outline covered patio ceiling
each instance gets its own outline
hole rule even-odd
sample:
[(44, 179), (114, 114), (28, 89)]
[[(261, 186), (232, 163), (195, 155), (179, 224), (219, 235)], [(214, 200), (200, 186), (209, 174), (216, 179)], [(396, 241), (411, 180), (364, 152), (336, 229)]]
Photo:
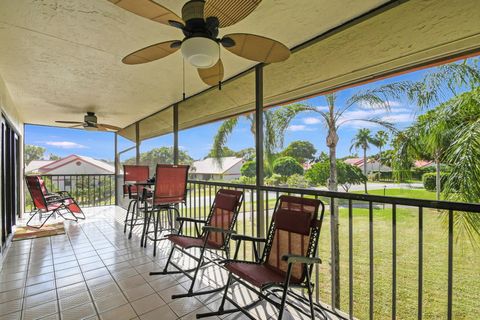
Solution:
[[(155, 43), (182, 38), (179, 30), (139, 17), (120, 8), (105, 0), (3, 0), (0, 6), (0, 74), (24, 122), (33, 124), (56, 125), (55, 120), (82, 120), (86, 111), (96, 112), (100, 122), (109, 123), (120, 127), (124, 127), (139, 119), (171, 105), (182, 99), (182, 57), (179, 52), (161, 60), (142, 65), (123, 65), (120, 60), (126, 55), (138, 49)], [(385, 0), (340, 0), (336, 1), (320, 0), (264, 0), (250, 16), (235, 25), (222, 29), (221, 34), (241, 32), (258, 34), (279, 40), (291, 48), (383, 4)], [(221, 50), (227, 79), (251, 67), (257, 63), (233, 55), (226, 50)], [(186, 63), (186, 95), (190, 96), (208, 88), (199, 78), (195, 69)], [(185, 1), (171, 0), (154, 0), (179, 14)]]

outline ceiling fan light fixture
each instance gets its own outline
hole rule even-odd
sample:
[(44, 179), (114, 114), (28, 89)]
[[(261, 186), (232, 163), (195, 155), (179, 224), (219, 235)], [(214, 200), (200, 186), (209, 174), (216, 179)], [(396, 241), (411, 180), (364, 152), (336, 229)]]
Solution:
[(203, 37), (192, 37), (184, 40), (181, 47), (181, 51), (183, 56), (189, 63), (195, 67), (200, 68), (209, 68), (216, 64), (219, 59), (219, 44), (215, 41), (209, 38)]

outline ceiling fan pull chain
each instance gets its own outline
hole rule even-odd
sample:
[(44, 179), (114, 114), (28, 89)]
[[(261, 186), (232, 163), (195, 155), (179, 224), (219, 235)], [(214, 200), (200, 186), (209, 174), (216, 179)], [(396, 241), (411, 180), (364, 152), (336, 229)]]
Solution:
[(185, 88), (185, 60), (182, 56), (183, 73), (183, 101), (187, 100), (186, 99)]
[[(218, 88), (220, 92), (222, 89), (222, 82), (221, 77), (218, 83)], [(219, 60), (221, 60), (221, 53), (220, 46), (218, 47), (219, 53)]]

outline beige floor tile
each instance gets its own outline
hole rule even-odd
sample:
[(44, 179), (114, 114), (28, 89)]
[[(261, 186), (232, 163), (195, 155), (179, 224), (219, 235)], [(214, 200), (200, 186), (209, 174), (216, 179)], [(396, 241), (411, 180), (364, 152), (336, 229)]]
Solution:
[(69, 309), (65, 310), (61, 312), (62, 318), (62, 320), (72, 320), (89, 319), (96, 316), (97, 314), (92, 303), (89, 303), (82, 305)]
[(158, 319), (167, 320), (173, 320), (177, 319), (177, 315), (170, 309), (168, 305), (165, 305), (160, 307), (142, 315), (140, 317), (141, 320), (160, 320)]
[(53, 301), (51, 302), (45, 303), (35, 307), (25, 309), (23, 315), (23, 320), (26, 320), (41, 319), (41, 318), (58, 312), (58, 308), (57, 301)]
[(140, 315), (144, 314), (157, 308), (163, 305), (165, 305), (165, 303), (158, 294), (155, 293), (148, 296), (142, 298), (131, 303), (132, 306), (137, 314)]
[(127, 304), (124, 305), (119, 307), (100, 314), (100, 318), (103, 320), (128, 320), (136, 318), (137, 316), (131, 305)]
[(188, 297), (186, 298), (179, 299), (172, 301), (174, 302), (169, 303), (169, 307), (180, 317), (184, 316), (204, 306), (200, 301), (193, 297)]
[(90, 294), (86, 291), (82, 291), (82, 292), (64, 298), (59, 301), (61, 311), (81, 305), (91, 302)]
[(47, 302), (57, 300), (57, 294), (56, 290), (51, 290), (49, 291), (43, 292), (38, 294), (26, 297), (24, 303), (24, 308), (31, 308)]
[(153, 293), (156, 291), (152, 289), (148, 283), (144, 283), (143, 285), (137, 286), (133, 288), (124, 290), (123, 291), (125, 295), (129, 301), (134, 301), (144, 297)]
[(123, 305), (127, 303), (127, 301), (124, 296), (120, 293), (112, 295), (111, 295), (104, 297), (96, 298), (94, 301), (95, 304), (99, 313), (105, 312)]
[(0, 303), (0, 315), (3, 315), (19, 311), (22, 309), (23, 299), (16, 299), (18, 300), (14, 300), (2, 303), (1, 305)]

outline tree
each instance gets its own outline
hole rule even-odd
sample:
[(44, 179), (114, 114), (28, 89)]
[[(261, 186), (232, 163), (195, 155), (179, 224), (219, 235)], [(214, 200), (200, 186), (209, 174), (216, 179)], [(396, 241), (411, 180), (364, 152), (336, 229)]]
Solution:
[[(341, 160), (337, 160), (338, 179), (338, 183), (341, 185), (345, 192), (348, 192), (351, 186), (355, 184), (360, 184), (364, 183), (367, 178), (358, 167), (348, 164)], [(322, 185), (326, 186), (328, 184), (329, 172), (329, 162), (327, 161), (316, 163), (309, 169), (305, 172), (305, 176), (307, 180), (316, 185)]]
[[(235, 151), (234, 151), (226, 146), (223, 146), (221, 151), (222, 157), (228, 157), (237, 156)], [(213, 150), (209, 150), (211, 151), (204, 157), (204, 159), (208, 158), (212, 158), (214, 157)]]
[(256, 175), (256, 165), (255, 161), (246, 161), (242, 166), (240, 170), (242, 176), (251, 177), (255, 177)]
[[(446, 101), (448, 96), (457, 96), (461, 90), (469, 89), (473, 90), (480, 85), (480, 72), (477, 59), (470, 64), (466, 60), (462, 63), (454, 63), (441, 66), (424, 76), (422, 80), (415, 82), (409, 82), (403, 88), (409, 100), (423, 109), (439, 105)], [(404, 135), (397, 142), (397, 161), (405, 161), (404, 158), (421, 155), (426, 159), (431, 159), (435, 161), (436, 165), (436, 180), (437, 200), (440, 199), (441, 182), (440, 165), (444, 157), (445, 150), (449, 145), (449, 135), (453, 133), (446, 130), (442, 121), (438, 118), (436, 113), (428, 112), (426, 114), (419, 117), (415, 125), (406, 130)]]
[(283, 156), (289, 156), (294, 158), (300, 163), (304, 163), (315, 159), (315, 155), (317, 151), (312, 143), (305, 141), (299, 140), (301, 141), (294, 141), (289, 144), (282, 153)]
[(24, 161), (27, 166), (31, 161), (36, 160), (38, 160), (42, 159), (46, 150), (45, 148), (38, 146), (26, 144), (24, 150)]
[[(327, 108), (312, 106), (304, 104), (294, 104), (299, 108), (304, 111), (314, 112), (319, 114), (327, 130), (326, 144), (329, 150), (329, 175), (327, 187), (331, 191), (338, 191), (337, 162), (336, 149), (339, 139), (338, 132), (339, 128), (351, 121), (362, 121), (379, 124), (389, 129), (393, 130), (394, 126), (390, 123), (375, 117), (367, 118), (344, 118), (345, 113), (356, 105), (361, 104), (372, 109), (377, 109), (390, 110), (390, 105), (386, 97), (399, 98), (401, 93), (405, 90), (406, 83), (395, 83), (381, 86), (377, 88), (369, 89), (358, 92), (347, 98), (343, 105), (336, 105), (337, 97), (335, 93), (328, 94), (324, 96), (327, 103)], [(340, 259), (338, 231), (339, 227), (338, 222), (338, 205), (335, 203), (333, 207), (333, 225), (335, 229), (333, 243), (336, 265), (334, 266), (335, 270), (335, 276), (334, 283), (336, 295), (335, 298), (335, 307), (340, 309), (340, 267), (339, 263)]]
[(281, 157), (277, 159), (276, 159), (273, 164), (273, 172), (282, 176), (283, 177), (288, 177), (294, 174), (304, 175), (303, 174), (303, 167), (292, 157)]
[(49, 160), (59, 160), (63, 158), (59, 156), (54, 154), (50, 153), (49, 158)]
[[(267, 171), (271, 171), (272, 169), (274, 158), (274, 151), (279, 148), (283, 148), (284, 136), (286, 131), (291, 121), (298, 113), (302, 111), (296, 104), (284, 107), (264, 111), (264, 139), (265, 161)], [(222, 151), (227, 142), (229, 137), (238, 123), (240, 117), (234, 117), (224, 121), (218, 130), (214, 138), (214, 142), (211, 151), (212, 156), (219, 161), (224, 155)], [(255, 115), (253, 113), (244, 117), (250, 122), (250, 131), (254, 138), (256, 134), (255, 127)]]
[(378, 130), (380, 131), (377, 131), (374, 137), (375, 141), (375, 147), (376, 145), (379, 149), (379, 172), (380, 174), (380, 170), (382, 163), (382, 148), (388, 143), (389, 137), (388, 133), (387, 132), (383, 130)]
[[(375, 139), (371, 136), (371, 132), (369, 129), (363, 128), (364, 129), (360, 129), (352, 140), (352, 144), (350, 150), (357, 149), (357, 150), (361, 148), (363, 151), (363, 173), (366, 177), (367, 173), (367, 151), (369, 148), (370, 144), (374, 144), (376, 143)], [(367, 182), (365, 179), (365, 193), (368, 193), (367, 186)]]
[(255, 158), (255, 152), (256, 152), (255, 148), (246, 148), (239, 151), (235, 152), (235, 156), (241, 158), (242, 158), (247, 161), (254, 160)]
[[(155, 148), (147, 152), (140, 153), (140, 163), (144, 165), (148, 165), (150, 169), (150, 172), (155, 172), (157, 163), (169, 164), (173, 163), (173, 147), (161, 147), (159, 148)], [(194, 159), (190, 157), (186, 151), (179, 150), (179, 163), (186, 164), (192, 164)], [(127, 164), (136, 164), (136, 158), (134, 157), (126, 160), (124, 163)]]

